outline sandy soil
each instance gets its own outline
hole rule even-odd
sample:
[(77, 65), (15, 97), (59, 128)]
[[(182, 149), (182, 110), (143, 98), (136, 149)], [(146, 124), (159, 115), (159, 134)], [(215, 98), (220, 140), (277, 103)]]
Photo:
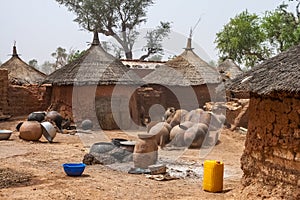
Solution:
[[(202, 175), (166, 181), (158, 181), (147, 178), (145, 175), (135, 175), (112, 169), (106, 166), (98, 165), (88, 165), (81, 177), (72, 177), (66, 176), (61, 165), (67, 162), (81, 162), (89, 147), (91, 142), (98, 142), (108, 140), (114, 137), (121, 137), (135, 140), (137, 132), (132, 132), (129, 134), (125, 134), (119, 131), (108, 131), (99, 138), (89, 138), (88, 142), (77, 134), (74, 135), (58, 133), (53, 143), (49, 143), (42, 137), (39, 142), (30, 142), (19, 139), (19, 133), (15, 131), (9, 139), (0, 141), (0, 160), (1, 164), (0, 169), (0, 199), (41, 199), (45, 200), (50, 199), (154, 199), (240, 199), (241, 183), (242, 172), (240, 168), (240, 158), (242, 154), (244, 146), (245, 135), (237, 132), (232, 132), (226, 129), (222, 131), (219, 142), (206, 158), (199, 158), (199, 150), (188, 150), (182, 153), (178, 160), (193, 163), (201, 166), (205, 159), (222, 160), (225, 164), (223, 192), (219, 193), (210, 193), (202, 190)], [(15, 126), (23, 119), (0, 122), (0, 129), (6, 129), (15, 130)], [(167, 155), (167, 151), (161, 153)]]

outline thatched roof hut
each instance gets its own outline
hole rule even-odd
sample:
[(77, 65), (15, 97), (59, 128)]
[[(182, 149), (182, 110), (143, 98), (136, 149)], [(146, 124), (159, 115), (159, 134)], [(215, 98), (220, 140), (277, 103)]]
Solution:
[(283, 196), (287, 198), (298, 199), (297, 192), (299, 191), (300, 157), (300, 139), (299, 135), (300, 113), (300, 45), (298, 45), (269, 59), (258, 65), (248, 72), (243, 76), (233, 80), (232, 88), (241, 84), (247, 83), (247, 88), (250, 93), (249, 118), (247, 138), (246, 137), (245, 148), (241, 161), (244, 174), (244, 182), (249, 184), (260, 182), (264, 185), (270, 185), (272, 186), (281, 184), (288, 188), (283, 192)]
[(222, 77), (223, 81), (225, 81), (229, 79), (233, 79), (237, 77), (238, 76), (243, 73), (243, 72), (239, 66), (231, 59), (227, 59), (221, 63), (217, 68)]
[(123, 65), (121, 61), (105, 51), (101, 46), (97, 33), (95, 33), (93, 41), (90, 48), (79, 58), (76, 61), (72, 62), (57, 70), (48, 76), (45, 82), (47, 83), (51, 83), (54, 85), (75, 85), (102, 85), (121, 84), (128, 85), (140, 83), (141, 81), (138, 76), (133, 73), (129, 72), (129, 68)]
[(158, 67), (152, 72), (143, 78), (148, 87), (153, 89), (151, 94), (148, 94), (140, 98), (143, 99), (142, 103), (145, 104), (146, 115), (151, 106), (158, 104), (165, 108), (170, 107), (174, 107), (177, 109), (181, 108), (189, 110), (204, 106), (205, 103), (211, 101), (216, 97), (215, 88), (221, 81), (218, 71), (203, 60), (194, 52), (191, 46), (191, 38), (189, 36), (185, 50), (178, 56), (168, 61), (164, 64)]
[(263, 95), (269, 94), (273, 92), (285, 91), (286, 92), (299, 92), (300, 88), (300, 84), (299, 79), (300, 78), (299, 69), (300, 58), (298, 53), (300, 49), (299, 45), (292, 48), (287, 51), (283, 52), (276, 56), (267, 60), (262, 63), (257, 65), (250, 70), (246, 72), (241, 76), (234, 79), (227, 85), (229, 90), (235, 91), (239, 91), (243, 90), (245, 91), (252, 92)]
[(193, 50), (191, 46), (191, 38), (188, 38), (187, 46), (183, 53), (173, 59), (167, 61), (165, 65), (159, 67), (153, 72), (142, 79), (148, 83), (165, 85), (182, 86), (193, 86), (207, 84), (216, 84), (220, 83), (220, 76), (216, 68), (212, 67), (198, 56)]
[(59, 111), (64, 117), (69, 118), (77, 123), (87, 118), (92, 120), (95, 124), (99, 122), (101, 129), (116, 129), (131, 126), (131, 118), (137, 123), (139, 122), (136, 109), (135, 98), (131, 93), (142, 84), (142, 80), (119, 60), (108, 53), (102, 48), (98, 37), (98, 33), (94, 33), (94, 37), (90, 47), (81, 57), (57, 70), (48, 76), (44, 83), (52, 83), (52, 108)]
[(37, 84), (42, 82), (46, 77), (46, 75), (33, 67), (29, 65), (22, 60), (17, 53), (17, 50), (15, 44), (13, 47), (13, 53), (11, 58), (0, 66), (1, 69), (6, 69), (8, 70), (8, 74), (9, 82), (12, 84), (18, 85), (29, 84)]

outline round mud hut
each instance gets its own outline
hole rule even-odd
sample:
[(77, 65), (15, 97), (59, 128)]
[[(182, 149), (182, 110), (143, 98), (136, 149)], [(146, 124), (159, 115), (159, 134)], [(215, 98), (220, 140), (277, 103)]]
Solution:
[(245, 186), (252, 186), (257, 183), (274, 187), (277, 185), (282, 192), (284, 199), (300, 199), (300, 96), (300, 44), (272, 58), (267, 60), (256, 66), (250, 71), (243, 76), (236, 79), (231, 87), (247, 84), (250, 91), (249, 120), (248, 125), (248, 130), (245, 145), (245, 149), (241, 159), (241, 166), (244, 173), (243, 178), (243, 182)]
[(136, 99), (132, 94), (141, 82), (141, 80), (117, 59), (108, 53), (102, 48), (98, 36), (95, 32), (93, 41), (89, 49), (84, 52), (84, 54), (74, 61), (55, 71), (47, 77), (46, 82), (52, 84), (52, 88), (51, 109), (59, 111), (65, 117), (79, 123), (86, 119), (92, 120), (95, 125), (99, 124), (98, 128), (106, 130), (123, 128), (122, 129), (130, 128), (135, 123), (139, 123), (136, 105)]
[(165, 108), (172, 107), (190, 110), (200, 107), (203, 107), (206, 102), (214, 101), (215, 95), (215, 89), (221, 81), (220, 76), (216, 68), (211, 66), (199, 57), (193, 50), (191, 46), (192, 40), (189, 36), (185, 50), (178, 56), (166, 62), (165, 64), (158, 67), (152, 72), (143, 78), (143, 79), (147, 85), (144, 89), (148, 91), (147, 96), (138, 98), (144, 101), (145, 109), (146, 113), (152, 105), (159, 104)]

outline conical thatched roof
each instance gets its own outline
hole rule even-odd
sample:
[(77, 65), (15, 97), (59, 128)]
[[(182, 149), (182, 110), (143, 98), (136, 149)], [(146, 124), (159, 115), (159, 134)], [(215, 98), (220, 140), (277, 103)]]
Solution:
[(15, 84), (19, 85), (26, 84), (36, 84), (40, 83), (45, 79), (46, 75), (33, 67), (24, 62), (18, 55), (17, 52), (15, 44), (13, 47), (13, 53), (11, 58), (0, 66), (0, 68), (9, 70), (8, 71), (8, 77), (11, 84)]
[(191, 47), (191, 38), (188, 38), (187, 47), (183, 53), (173, 59), (170, 60), (163, 66), (158, 67), (155, 71), (146, 76), (143, 80), (148, 83), (152, 83), (164, 85), (190, 86), (219, 83), (220, 81), (220, 76), (216, 69), (211, 66), (203, 60), (195, 53)]
[(245, 88), (249, 91), (262, 95), (266, 95), (273, 92), (277, 92), (282, 91), (290, 93), (296, 93), (300, 92), (300, 45), (291, 48), (286, 51), (281, 53), (274, 57), (264, 61), (264, 62), (256, 66), (242, 76), (240, 76), (233, 80), (229, 87), (230, 90), (237, 90)]
[(98, 36), (98, 33), (95, 33), (93, 41), (90, 48), (78, 59), (72, 62), (57, 70), (48, 76), (45, 82), (47, 83), (51, 83), (54, 85), (74, 85), (72, 84), (81, 85), (98, 85), (121, 84), (136, 84), (141, 82), (141, 80), (138, 76), (133, 73), (129, 72), (129, 68), (122, 64), (122, 62), (114, 57), (108, 53), (101, 47)]
[(227, 59), (221, 63), (217, 68), (219, 72), (222, 76), (223, 80), (233, 79), (237, 77), (239, 75), (243, 73), (243, 72), (239, 66), (231, 59)]

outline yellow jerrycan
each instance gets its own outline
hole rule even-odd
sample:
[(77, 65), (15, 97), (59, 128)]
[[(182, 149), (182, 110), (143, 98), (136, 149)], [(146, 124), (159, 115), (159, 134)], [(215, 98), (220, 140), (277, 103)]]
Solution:
[(210, 192), (222, 192), (223, 188), (223, 180), (224, 166), (223, 162), (218, 161), (214, 160), (205, 160), (204, 163), (203, 186), (202, 184), (203, 190)]

